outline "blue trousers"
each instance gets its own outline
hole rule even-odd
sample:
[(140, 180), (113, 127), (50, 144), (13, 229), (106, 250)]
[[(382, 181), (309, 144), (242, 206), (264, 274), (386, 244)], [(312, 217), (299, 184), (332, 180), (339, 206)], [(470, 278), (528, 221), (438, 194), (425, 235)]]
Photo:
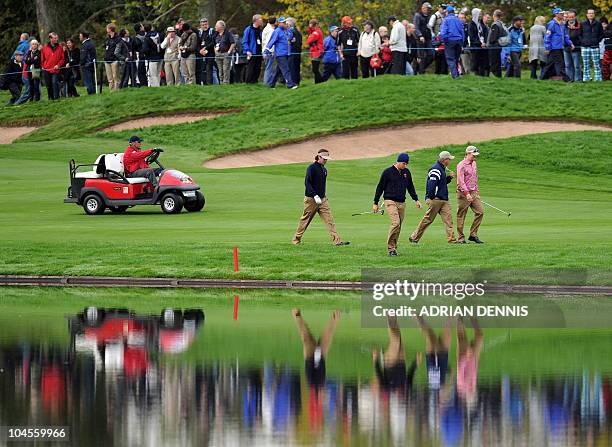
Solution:
[(570, 81), (582, 81), (581, 58), (581, 51), (571, 51), (571, 49), (564, 49), (564, 58), (565, 70), (566, 74)]
[(459, 78), (458, 63), (461, 55), (462, 45), (462, 41), (448, 41), (445, 45), (444, 51), (446, 60), (453, 79)]
[(274, 87), (279, 76), (281, 76), (284, 78), (286, 86), (290, 89), (296, 85), (293, 81), (289, 67), (289, 56), (275, 56), (277, 64), (277, 70), (275, 75), (270, 86)]
[(264, 83), (270, 86), (272, 86), (276, 76), (277, 69), (276, 65), (276, 61), (274, 55), (265, 55), (264, 58)]
[(82, 70), (83, 83), (86, 88), (89, 95), (95, 94), (96, 92), (95, 79), (94, 81), (93, 63), (91, 67), (83, 67)]

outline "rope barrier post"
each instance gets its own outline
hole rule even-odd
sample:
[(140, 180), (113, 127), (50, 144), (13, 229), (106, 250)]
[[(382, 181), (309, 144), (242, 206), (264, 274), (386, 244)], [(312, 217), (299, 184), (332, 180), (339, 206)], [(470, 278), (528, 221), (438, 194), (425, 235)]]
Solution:
[(234, 272), (238, 272), (239, 270), (239, 264), (238, 251), (238, 247), (236, 246), (234, 247), (233, 248), (233, 258)]
[(93, 60), (94, 70), (94, 82), (96, 94), (99, 94), (97, 78), (97, 63), (96, 59)]

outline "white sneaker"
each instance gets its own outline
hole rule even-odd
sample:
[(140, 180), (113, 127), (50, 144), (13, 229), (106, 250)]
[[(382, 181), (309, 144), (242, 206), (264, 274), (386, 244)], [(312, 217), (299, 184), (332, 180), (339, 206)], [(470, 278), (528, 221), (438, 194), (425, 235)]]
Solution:
[(299, 88), (298, 87), (298, 85), (293, 85), (295, 86), (291, 87), (292, 90), (295, 89)]

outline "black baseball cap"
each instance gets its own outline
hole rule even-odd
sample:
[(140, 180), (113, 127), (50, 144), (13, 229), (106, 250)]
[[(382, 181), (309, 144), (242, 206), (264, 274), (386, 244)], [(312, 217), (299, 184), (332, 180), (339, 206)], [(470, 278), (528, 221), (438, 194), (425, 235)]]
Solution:
[(137, 136), (133, 136), (129, 138), (129, 143), (138, 142), (142, 142), (145, 141), (141, 138)]

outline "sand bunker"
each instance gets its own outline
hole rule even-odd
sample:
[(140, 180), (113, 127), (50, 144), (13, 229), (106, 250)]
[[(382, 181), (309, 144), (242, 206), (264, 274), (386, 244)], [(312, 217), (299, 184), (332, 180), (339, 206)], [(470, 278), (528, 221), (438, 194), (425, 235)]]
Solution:
[(100, 132), (111, 132), (136, 129), (142, 129), (148, 127), (160, 125), (171, 125), (196, 122), (196, 121), (212, 119), (225, 114), (233, 112), (231, 111), (225, 111), (221, 112), (199, 112), (146, 117), (134, 119), (101, 129)]
[(208, 168), (219, 169), (285, 164), (311, 161), (315, 153), (321, 148), (329, 149), (334, 160), (343, 160), (380, 157), (394, 154), (402, 150), (411, 151), (451, 144), (464, 144), (531, 134), (565, 131), (610, 130), (612, 128), (601, 125), (542, 121), (490, 121), (488, 122), (459, 122), (424, 124), (414, 124), (340, 133), (296, 143), (283, 145), (268, 149), (234, 154), (206, 161), (203, 165)]
[(22, 126), (20, 127), (0, 127), (0, 144), (9, 144), (18, 138), (31, 132), (37, 129), (37, 127), (32, 127)]

